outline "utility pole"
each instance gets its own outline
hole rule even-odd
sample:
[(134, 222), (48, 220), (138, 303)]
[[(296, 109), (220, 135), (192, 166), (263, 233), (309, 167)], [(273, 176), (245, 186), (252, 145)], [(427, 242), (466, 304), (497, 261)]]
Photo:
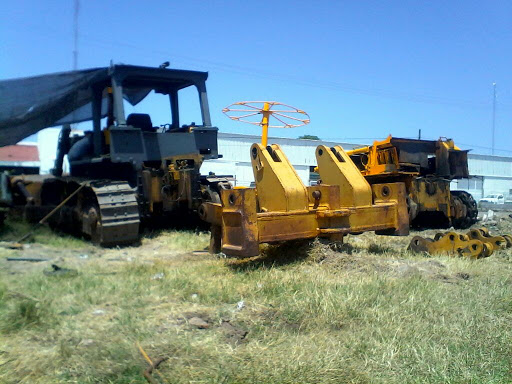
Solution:
[(421, 140), (421, 129), (419, 129), (418, 134), (418, 139)]
[(79, 5), (79, 0), (75, 0), (74, 3), (74, 40), (73, 61), (73, 70), (77, 70), (78, 66), (78, 27)]
[(492, 125), (492, 155), (496, 154), (495, 153), (495, 125), (496, 105), (496, 82), (493, 82), (493, 106)]

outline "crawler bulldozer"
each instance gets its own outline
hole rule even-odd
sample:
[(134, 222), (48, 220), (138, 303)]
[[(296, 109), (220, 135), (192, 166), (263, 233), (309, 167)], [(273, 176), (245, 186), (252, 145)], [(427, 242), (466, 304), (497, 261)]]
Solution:
[[(133, 243), (138, 240), (141, 224), (158, 218), (174, 222), (197, 217), (197, 208), (205, 201), (220, 201), (219, 190), (232, 188), (227, 179), (213, 175), (202, 176), (199, 171), (203, 160), (220, 157), (217, 150), (217, 129), (211, 123), (206, 88), (207, 73), (192, 71), (124, 65), (111, 65), (110, 67), (62, 73), (0, 82), (0, 89), (11, 108), (11, 115), (0, 110), (0, 145), (12, 144), (46, 127), (62, 125), (53, 175), (23, 175), (9, 178), (9, 186), (14, 206), (22, 207), (25, 216), (35, 221), (52, 211), (56, 212), (48, 221), (50, 225), (83, 235), (98, 244), (109, 246)], [(148, 112), (126, 114), (125, 109), (139, 104), (151, 93), (162, 95), (168, 123), (155, 127), (150, 116), (158, 107), (150, 104)], [(198, 124), (193, 122), (183, 123), (180, 118), (182, 92), (186, 89), (196, 91), (197, 108), (203, 120)], [(92, 129), (80, 135), (72, 134), (71, 124), (86, 121), (92, 122)], [(69, 163), (69, 174), (62, 174), (65, 155)]]
[(368, 182), (372, 185), (384, 182), (402, 182), (406, 185), (408, 210), (410, 221), (413, 226), (426, 227), (442, 227), (467, 228), (477, 221), (478, 210), (476, 202), (468, 192), (462, 191), (451, 191), (450, 184), (453, 179), (469, 178), (467, 155), (468, 151), (459, 149), (451, 139), (441, 138), (437, 141), (397, 138), (390, 136), (385, 141), (375, 141), (373, 145), (354, 149), (347, 152)]

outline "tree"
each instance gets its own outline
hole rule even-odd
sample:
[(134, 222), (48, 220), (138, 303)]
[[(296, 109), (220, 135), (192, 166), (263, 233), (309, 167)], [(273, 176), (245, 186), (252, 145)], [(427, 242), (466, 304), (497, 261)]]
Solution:
[(303, 136), (299, 136), (298, 139), (317, 140), (321, 140), (318, 136), (314, 135), (301, 135)]

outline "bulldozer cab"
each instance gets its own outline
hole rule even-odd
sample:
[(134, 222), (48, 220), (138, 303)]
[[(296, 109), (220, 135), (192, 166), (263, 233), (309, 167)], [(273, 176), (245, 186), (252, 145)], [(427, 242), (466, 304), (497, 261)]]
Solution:
[(152, 132), (151, 120), (142, 114), (136, 114), (135, 116), (125, 115), (124, 100), (135, 106), (142, 101), (152, 92), (163, 95), (168, 98), (169, 106), (171, 113), (171, 120), (166, 124), (169, 131), (187, 131), (187, 125), (180, 126), (179, 102), (181, 91), (188, 88), (196, 88), (202, 121), (198, 126), (211, 126), (205, 83), (207, 77), (206, 73), (158, 68), (133, 69), (124, 67), (115, 67), (111, 77), (111, 84), (113, 107), (113, 112), (117, 126), (130, 126), (143, 129)]
[[(205, 82), (208, 74), (203, 72), (119, 65), (109, 68), (106, 76), (88, 85), (89, 100), (82, 108), (90, 108), (90, 120), (94, 128), (83, 137), (71, 141), (64, 136), (59, 144), (59, 157), (68, 154), (72, 175), (99, 177), (97, 163), (102, 162), (126, 164), (139, 169), (146, 163), (157, 163), (167, 158), (185, 154), (196, 155), (202, 160), (217, 157), (217, 128), (211, 125)], [(185, 89), (197, 92), (197, 103), (194, 107), (200, 111), (201, 121), (184, 124), (180, 120), (180, 96)], [(165, 108), (168, 121), (155, 127), (151, 114), (155, 112), (155, 106), (148, 103), (150, 108), (132, 113), (127, 113), (129, 109), (142, 103), (150, 94), (156, 94), (167, 101), (163, 104), (159, 103), (160, 108)], [(102, 127), (102, 118), (106, 118), (106, 124)]]

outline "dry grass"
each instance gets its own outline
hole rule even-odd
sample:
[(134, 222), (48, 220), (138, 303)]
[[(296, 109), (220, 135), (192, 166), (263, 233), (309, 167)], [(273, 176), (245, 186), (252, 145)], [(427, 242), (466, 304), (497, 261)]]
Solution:
[[(350, 245), (335, 247), (319, 242), (267, 248), (262, 257), (242, 261), (216, 258), (203, 253), (193, 254), (188, 251), (204, 249), (208, 241), (207, 235), (187, 232), (162, 232), (145, 239), (139, 248), (101, 250), (84, 247), (61, 257), (60, 264), (80, 271), (76, 276), (47, 276), (42, 273), (48, 262), (21, 271), (4, 262), (0, 266), (0, 383), (145, 383), (141, 372), (148, 366), (135, 346), (139, 343), (152, 358), (169, 357), (160, 370), (167, 383), (484, 383), (512, 383), (512, 327), (512, 262), (510, 250), (483, 260), (474, 261), (450, 258), (426, 258), (403, 251), (408, 239), (380, 237), (369, 234), (349, 238)], [(208, 329), (199, 329), (189, 323), (194, 316), (208, 322)], [(76, 255), (88, 251), (89, 258), (81, 259)], [(48, 246), (42, 250), (59, 249)]]

